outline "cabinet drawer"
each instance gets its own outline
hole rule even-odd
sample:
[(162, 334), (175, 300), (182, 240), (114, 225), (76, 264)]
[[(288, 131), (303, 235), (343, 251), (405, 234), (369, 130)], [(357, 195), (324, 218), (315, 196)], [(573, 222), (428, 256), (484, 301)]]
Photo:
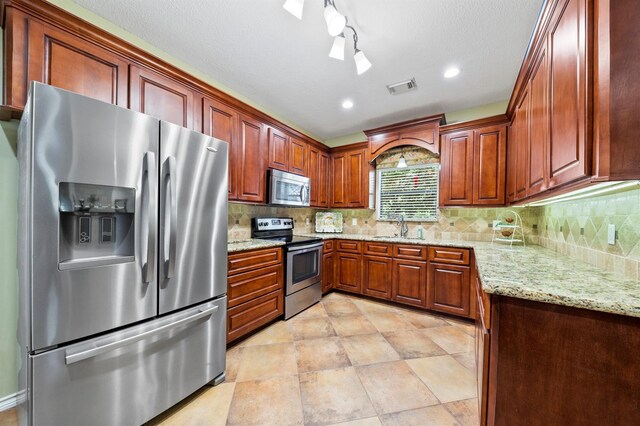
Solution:
[(232, 307), (279, 289), (283, 289), (283, 266), (279, 264), (268, 267), (254, 270), (234, 275), (228, 278), (228, 307)]
[(323, 253), (329, 253), (333, 251), (334, 250), (335, 240), (329, 240), (324, 242), (323, 251)]
[(358, 241), (346, 240), (337, 240), (337, 251), (344, 252), (357, 253), (361, 253), (362, 246), (362, 242)]
[(278, 246), (277, 248), (273, 248), (257, 250), (246, 252), (228, 254), (228, 274), (229, 276), (240, 273), (280, 263), (282, 263), (282, 249)]
[(278, 290), (250, 301), (228, 309), (227, 314), (227, 343), (234, 341), (267, 323), (283, 314), (284, 310), (284, 291)]
[(394, 258), (397, 258), (413, 260), (426, 260), (427, 256), (427, 246), (407, 245), (396, 244), (392, 247), (394, 247)]
[(392, 256), (392, 244), (385, 243), (371, 242), (364, 242), (364, 254), (371, 255), (380, 256), (384, 256), (388, 257)]
[(464, 265), (469, 265), (470, 253), (468, 249), (464, 249), (448, 247), (429, 247), (429, 260), (434, 262), (451, 264)]

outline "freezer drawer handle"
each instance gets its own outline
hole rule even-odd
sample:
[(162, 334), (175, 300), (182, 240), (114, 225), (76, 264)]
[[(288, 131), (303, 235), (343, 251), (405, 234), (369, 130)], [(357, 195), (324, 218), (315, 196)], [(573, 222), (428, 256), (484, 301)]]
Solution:
[(176, 158), (170, 155), (165, 161), (164, 166), (164, 172), (163, 177), (165, 181), (165, 189), (164, 230), (163, 267), (166, 278), (173, 278), (175, 274), (176, 240), (177, 212), (177, 202), (176, 165)]
[(155, 215), (152, 215), (152, 200), (156, 200), (156, 192), (155, 181), (156, 171), (155, 154), (152, 152), (146, 152), (144, 157), (143, 172), (143, 177), (146, 183), (146, 191), (143, 195), (143, 215), (142, 224), (143, 232), (147, 234), (143, 236), (142, 240), (145, 245), (143, 249), (143, 257), (144, 263), (142, 269), (144, 283), (150, 283), (153, 281), (156, 267), (155, 265), (156, 227)]
[(205, 317), (209, 317), (219, 309), (217, 305), (201, 311), (191, 316), (170, 324), (165, 325), (156, 329), (150, 330), (137, 335), (126, 338), (125, 339), (110, 343), (80, 352), (71, 354), (67, 352), (65, 358), (65, 363), (68, 365), (106, 353), (126, 346), (131, 344), (154, 336), (173, 329), (196, 321)]

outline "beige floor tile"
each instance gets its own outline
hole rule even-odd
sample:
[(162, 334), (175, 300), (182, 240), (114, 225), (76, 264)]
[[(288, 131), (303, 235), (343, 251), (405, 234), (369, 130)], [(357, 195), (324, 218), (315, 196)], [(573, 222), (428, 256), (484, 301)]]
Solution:
[(475, 324), (471, 322), (467, 321), (452, 319), (447, 319), (446, 321), (451, 325), (453, 325), (457, 327), (461, 330), (463, 331), (470, 336), (475, 338)]
[(357, 315), (362, 313), (351, 300), (344, 298), (345, 299), (340, 299), (329, 301), (323, 304), (325, 310), (329, 316)]
[(352, 367), (340, 369), (306, 373), (300, 375), (300, 387), (303, 405), (305, 424), (310, 425), (315, 425), (337, 423), (375, 416), (375, 411), (355, 371)]
[(349, 358), (345, 350), (340, 341), (336, 336), (331, 338), (324, 338), (296, 341), (295, 346), (298, 369), (299, 373), (314, 371), (332, 369), (347, 367), (351, 365)]
[(457, 425), (456, 419), (441, 405), (434, 406), (396, 413), (388, 414), (380, 417), (383, 425), (388, 426), (453, 426)]
[(325, 310), (322, 302), (315, 304), (286, 321), (287, 323), (318, 318), (327, 318), (327, 314)]
[(354, 298), (353, 297), (352, 301), (358, 308), (358, 309), (364, 313), (392, 312), (396, 312), (396, 308), (390, 305), (381, 303), (366, 299)]
[(444, 404), (445, 408), (453, 415), (461, 426), (476, 426), (479, 424), (478, 405), (478, 400), (474, 398), (475, 399), (462, 400)]
[(14, 409), (5, 410), (0, 412), (0, 426), (17, 426), (18, 424), (17, 411), (14, 407)]
[(256, 334), (252, 336), (240, 344), (242, 346), (251, 346), (281, 343), (293, 342), (293, 336), (288, 325), (285, 321), (280, 321), (273, 324)]
[(384, 338), (381, 334), (370, 334), (368, 335), (358, 335), (345, 337), (341, 338), (344, 347), (353, 365), (362, 365), (399, 360), (400, 356)]
[(226, 358), (225, 381), (228, 382), (233, 382), (236, 380), (239, 367), (240, 363), (242, 348), (241, 346), (235, 346), (226, 351)]
[(203, 389), (154, 419), (146, 424), (148, 426), (156, 425), (161, 426), (179, 426), (183, 425), (204, 426), (225, 426), (236, 383), (226, 383), (226, 382), (214, 387), (208, 387)]
[(401, 313), (405, 318), (409, 320), (413, 326), (420, 329), (424, 328), (428, 328), (446, 326), (451, 325), (440, 317), (427, 313), (423, 313), (415, 311), (403, 310), (402, 309)]
[(358, 315), (340, 316), (330, 318), (333, 326), (339, 336), (349, 336), (361, 334), (370, 334), (378, 332), (377, 328), (369, 321), (367, 317), (358, 312)]
[(462, 353), (452, 354), (452, 357), (466, 368), (473, 372), (475, 375), (476, 368), (475, 352), (464, 352)]
[(378, 417), (372, 417), (368, 418), (362, 419), (357, 420), (339, 423), (334, 424), (329, 426), (382, 426), (382, 424), (379, 419)]
[(366, 314), (368, 318), (381, 333), (403, 330), (415, 330), (416, 328), (401, 314), (397, 312), (370, 312)]
[(404, 361), (398, 361), (357, 367), (356, 371), (371, 400), (378, 415), (424, 407), (439, 404), (438, 400), (433, 394), (415, 374)]
[(425, 329), (423, 332), (437, 344), (450, 354), (457, 353), (474, 351), (474, 338), (470, 336), (456, 326), (446, 326), (444, 327), (440, 327)]
[(283, 343), (279, 344), (256, 346), (251, 346), (242, 348), (236, 382), (261, 380), (272, 377), (281, 376), (293, 375), (297, 374), (297, 365), (293, 343)]
[(442, 403), (474, 398), (476, 397), (476, 378), (474, 374), (459, 363), (449, 355), (406, 360), (406, 362)]
[(231, 426), (258, 426), (275, 425), (279, 426), (303, 424), (303, 415), (299, 384), (297, 376), (288, 376), (268, 379), (266, 380), (237, 383), (230, 409), (227, 424)]
[(288, 324), (295, 340), (301, 340), (336, 336), (336, 333), (328, 317), (319, 318), (295, 321), (289, 321)]
[(384, 337), (399, 354), (404, 359), (419, 358), (446, 354), (447, 352), (430, 339), (424, 332), (424, 330), (405, 330), (388, 333), (384, 333)]

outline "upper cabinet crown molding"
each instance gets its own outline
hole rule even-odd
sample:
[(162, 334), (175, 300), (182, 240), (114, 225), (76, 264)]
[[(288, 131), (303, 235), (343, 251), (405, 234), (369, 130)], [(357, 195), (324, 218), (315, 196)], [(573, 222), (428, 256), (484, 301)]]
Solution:
[(444, 114), (430, 116), (398, 123), (364, 131), (368, 138), (370, 155), (372, 160), (376, 158), (387, 150), (400, 146), (407, 145), (417, 146), (428, 150), (435, 154), (439, 154), (439, 140), (440, 126), (446, 123)]

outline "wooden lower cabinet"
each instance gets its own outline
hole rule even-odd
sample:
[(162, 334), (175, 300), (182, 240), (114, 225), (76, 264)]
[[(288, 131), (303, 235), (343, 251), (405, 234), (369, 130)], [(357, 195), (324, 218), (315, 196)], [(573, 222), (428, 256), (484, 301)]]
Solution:
[(334, 285), (334, 278), (335, 274), (334, 267), (334, 253), (323, 253), (322, 276), (322, 292), (325, 293), (333, 289)]
[(336, 289), (357, 293), (362, 293), (362, 255), (360, 254), (337, 252), (335, 256), (336, 265), (335, 266), (336, 270), (335, 281), (334, 285)]
[(475, 285), (476, 291), (474, 301), (476, 304), (475, 333), (475, 355), (477, 378), (478, 411), (482, 426), (486, 425), (486, 421), (488, 389), (489, 359), (490, 359), (490, 337), (488, 317), (487, 312), (490, 312), (491, 307), (489, 298), (482, 290), (479, 279), (476, 276), (476, 281)]
[(282, 315), (284, 311), (284, 269), (282, 261), (282, 250), (280, 247), (228, 254), (228, 280), (227, 343), (232, 342), (248, 334)]
[(427, 307), (436, 311), (468, 317), (471, 313), (470, 302), (470, 268), (466, 266), (433, 263), (429, 263), (428, 274), (429, 285)]
[(427, 270), (427, 263), (424, 261), (419, 261), (399, 259), (393, 259), (392, 284), (392, 293), (391, 297), (394, 301), (415, 306), (426, 307)]
[(392, 266), (393, 262), (391, 258), (375, 256), (363, 255), (363, 282), (362, 286), (363, 294), (374, 297), (386, 299), (390, 299), (392, 293), (391, 288), (392, 278)]

